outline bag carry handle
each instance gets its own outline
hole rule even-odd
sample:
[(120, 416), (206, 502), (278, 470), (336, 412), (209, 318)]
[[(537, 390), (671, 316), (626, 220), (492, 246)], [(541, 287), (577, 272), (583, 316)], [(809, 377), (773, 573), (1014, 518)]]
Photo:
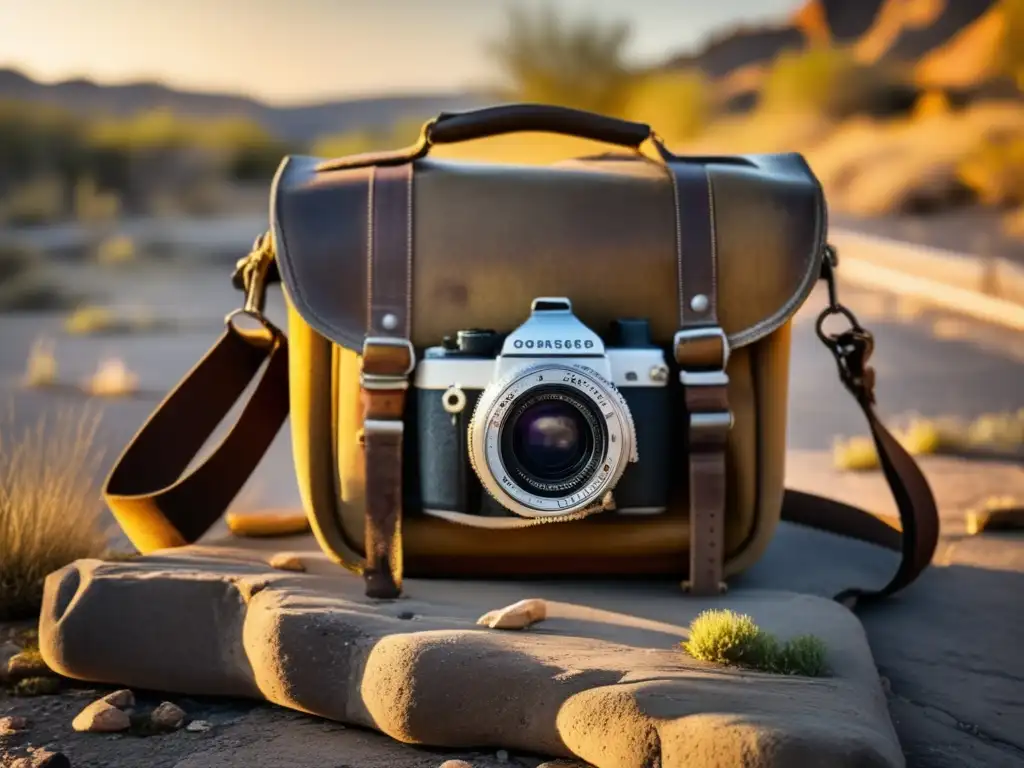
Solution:
[[(640, 146), (649, 141), (656, 151), (652, 159), (661, 163), (686, 160), (674, 155), (649, 125), (567, 107), (544, 104), (519, 103), (508, 104), (461, 112), (442, 113), (424, 124), (417, 142), (405, 148), (360, 154), (326, 160), (316, 167), (317, 172), (335, 171), (368, 166), (385, 166), (409, 163), (426, 156), (434, 145), (451, 144), (519, 132), (544, 132), (591, 140), (640, 151)], [(732, 164), (749, 164), (741, 158), (704, 158)]]
[(509, 104), (456, 113), (442, 113), (424, 127), (424, 134), (428, 144), (449, 144), (486, 138), (516, 132), (543, 132), (561, 134), (636, 149), (647, 140), (659, 141), (649, 125), (562, 106), (538, 104)]
[[(253, 471), (289, 414), (287, 345), (283, 335), (256, 309), (263, 301), (253, 293), (262, 272), (255, 269), (256, 278), (247, 282), (246, 309), (231, 314), (223, 336), (162, 402), (124, 450), (108, 478), (102, 494), (124, 532), (141, 553), (194, 543), (216, 522)], [(830, 303), (818, 319), (817, 333), (835, 357), (841, 381), (857, 402), (868, 423), (887, 482), (898, 507), (899, 523), (827, 497), (786, 489), (781, 510), (782, 520), (873, 544), (902, 553), (899, 569), (884, 587), (872, 590), (851, 587), (834, 598), (851, 608), (878, 601), (912, 584), (931, 563), (939, 538), (939, 517), (933, 494), (919, 465), (882, 423), (875, 410), (874, 371), (867, 363), (873, 348), (873, 338), (835, 298), (835, 251), (828, 247), (822, 277), (829, 282)], [(260, 376), (259, 384), (227, 436), (204, 462), (189, 473), (186, 469), (214, 429), (253, 380)], [(831, 315), (843, 315), (851, 327), (840, 334), (825, 334), (822, 323)], [(231, 320), (240, 313), (255, 318), (264, 326), (259, 332), (242, 332)], [(364, 564), (345, 563), (360, 572)], [(321, 546), (334, 546), (320, 537)]]

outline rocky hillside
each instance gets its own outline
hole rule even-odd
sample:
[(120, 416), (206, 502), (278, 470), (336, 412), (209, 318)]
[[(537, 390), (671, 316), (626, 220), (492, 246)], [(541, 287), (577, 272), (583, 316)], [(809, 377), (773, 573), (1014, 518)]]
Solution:
[(701, 51), (671, 59), (668, 68), (696, 67), (718, 82), (720, 93), (739, 104), (749, 104), (768, 65), (782, 53), (824, 43), (846, 47), (864, 64), (885, 63), (906, 67), (915, 85), (922, 89), (938, 89), (957, 94), (991, 90), (998, 63), (995, 54), (1006, 26), (1005, 0), (810, 0), (788, 20), (774, 27), (737, 28), (712, 38)]

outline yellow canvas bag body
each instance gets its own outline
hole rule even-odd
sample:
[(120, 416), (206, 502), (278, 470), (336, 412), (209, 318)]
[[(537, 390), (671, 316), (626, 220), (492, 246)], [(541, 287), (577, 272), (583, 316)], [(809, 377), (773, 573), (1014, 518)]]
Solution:
[[(903, 552), (898, 574), (880, 590), (849, 589), (839, 597), (849, 603), (890, 594), (911, 582), (930, 562), (939, 533), (935, 502), (919, 468), (875, 416), (870, 335), (835, 298), (835, 253), (826, 243), (826, 206), (819, 183), (799, 154), (687, 158), (670, 153), (648, 126), (558, 107), (511, 105), (439, 117), (427, 124), (417, 145), (393, 152), (334, 159), (286, 157), (272, 183), (270, 228), (235, 273), (247, 299), (214, 347), (158, 408), (125, 451), (104, 489), (107, 501), (127, 535), (142, 553), (193, 542), (216, 520), (237, 493), (286, 419), (290, 419), (295, 466), (305, 512), (322, 550), (339, 564), (364, 576), (371, 597), (397, 597), (405, 575), (499, 577), (523, 575), (679, 575), (691, 594), (710, 595), (761, 556), (781, 519), (830, 530)], [(836, 359), (841, 379), (864, 412), (901, 515), (900, 526), (838, 502), (784, 489), (791, 320), (821, 278), (829, 282), (830, 302), (818, 323), (818, 333)], [(431, 158), (430, 147), (518, 131), (554, 132), (618, 145), (618, 152), (546, 166), (469, 163)], [(215, 427), (255, 377), (259, 380), (231, 433), (194, 472), (185, 471)], [(279, 278), (288, 304), (287, 335), (262, 313), (265, 286)], [(835, 314), (845, 329), (827, 334), (822, 323)], [(239, 313), (259, 322), (257, 330), (240, 328)]]

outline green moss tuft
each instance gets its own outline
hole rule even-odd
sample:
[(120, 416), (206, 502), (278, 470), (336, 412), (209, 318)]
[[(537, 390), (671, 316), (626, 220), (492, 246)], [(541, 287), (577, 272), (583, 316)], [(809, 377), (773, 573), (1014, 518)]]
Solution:
[(698, 615), (690, 625), (690, 638), (682, 643), (684, 650), (693, 658), (711, 663), (747, 668), (764, 672), (815, 677), (826, 674), (826, 646), (819, 638), (807, 635), (796, 637), (782, 644), (771, 634), (758, 627), (751, 617), (728, 610), (707, 610)]

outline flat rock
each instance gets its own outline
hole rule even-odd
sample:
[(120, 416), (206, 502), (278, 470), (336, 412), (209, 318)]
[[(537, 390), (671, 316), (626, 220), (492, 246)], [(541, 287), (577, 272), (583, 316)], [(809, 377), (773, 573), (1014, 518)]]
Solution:
[[(125, 563), (80, 560), (47, 578), (39, 647), (49, 667), (71, 678), (193, 695), (224, 695), (257, 698), (340, 722), (376, 729), (401, 742), (437, 747), (507, 750), (581, 760), (600, 768), (714, 766), (900, 766), (905, 765), (863, 629), (855, 615), (828, 599), (777, 591), (738, 590), (714, 599), (686, 598), (671, 584), (408, 581), (402, 600), (379, 602), (364, 597), (361, 582), (319, 556), (310, 537), (305, 574), (282, 572), (267, 565), (281, 542), (198, 546), (159, 553)], [(807, 632), (823, 638), (829, 650), (830, 678), (806, 679), (719, 668), (687, 658), (678, 648), (694, 615), (714, 606), (747, 613), (782, 640)], [(486, 613), (532, 597), (547, 602), (545, 622), (519, 632), (503, 632), (475, 624)], [(120, 627), (114, 638), (105, 628), (114, 623)]]
[(130, 718), (127, 714), (103, 699), (98, 699), (87, 706), (72, 720), (72, 727), (75, 731), (84, 732), (109, 733), (127, 730), (130, 726)]

